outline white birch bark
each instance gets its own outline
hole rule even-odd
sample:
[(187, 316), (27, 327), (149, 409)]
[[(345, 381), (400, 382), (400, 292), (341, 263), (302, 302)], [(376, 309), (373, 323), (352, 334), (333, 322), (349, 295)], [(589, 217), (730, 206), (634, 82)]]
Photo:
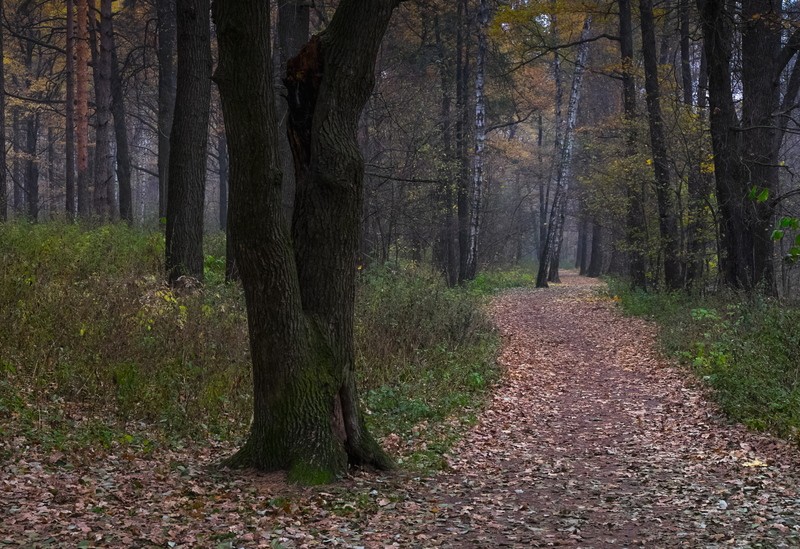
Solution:
[(484, 158), (486, 133), (485, 114), (485, 96), (484, 92), (485, 78), (485, 60), (488, 47), (487, 40), (487, 28), (489, 20), (489, 12), (487, 0), (481, 0), (479, 10), (477, 14), (478, 24), (478, 49), (476, 57), (475, 94), (475, 147), (473, 159), (473, 186), (472, 191), (469, 230), (469, 248), (467, 260), (466, 278), (471, 280), (475, 277), (477, 266), (478, 243), (480, 226), (480, 217), (482, 202)]
[(576, 58), (576, 63), (567, 110), (566, 126), (564, 131), (562, 147), (556, 174), (556, 187), (549, 218), (547, 236), (539, 267), (537, 278), (537, 287), (547, 287), (547, 279), (550, 265), (562, 228), (566, 206), (571, 164), (571, 158), (574, 142), (574, 132), (576, 125), (583, 78), (589, 45), (588, 39), (591, 28), (591, 15), (585, 20), (581, 35)]

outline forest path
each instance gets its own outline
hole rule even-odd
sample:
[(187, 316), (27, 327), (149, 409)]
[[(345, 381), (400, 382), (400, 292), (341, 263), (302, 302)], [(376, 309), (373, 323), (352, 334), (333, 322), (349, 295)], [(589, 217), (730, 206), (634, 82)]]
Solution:
[(796, 453), (788, 444), (726, 422), (684, 372), (658, 354), (654, 325), (640, 319), (624, 317), (612, 300), (599, 294), (600, 282), (570, 274), (549, 290), (510, 291), (494, 301), (493, 316), (505, 343), (499, 360), (507, 372), (478, 423), (450, 454), (451, 471), (406, 491), (406, 502), (376, 515), (363, 531), (366, 545), (478, 547), (705, 547), (800, 546), (800, 477)]

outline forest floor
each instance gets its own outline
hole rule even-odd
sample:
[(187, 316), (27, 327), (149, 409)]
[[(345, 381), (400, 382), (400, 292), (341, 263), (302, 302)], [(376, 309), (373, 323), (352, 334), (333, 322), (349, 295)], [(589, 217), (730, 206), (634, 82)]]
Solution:
[(505, 373), (476, 424), (448, 454), (449, 470), (433, 475), (401, 471), (385, 475), (359, 471), (338, 485), (315, 488), (288, 487), (280, 476), (219, 470), (208, 467), (232, 448), (207, 446), (155, 451), (148, 455), (126, 452), (62, 456), (31, 446), (0, 467), (0, 545), (33, 547), (434, 547), (800, 547), (800, 454), (794, 445), (725, 421), (690, 374), (659, 355), (655, 326), (641, 319), (624, 317), (599, 282), (567, 274), (562, 283), (547, 290), (512, 290), (495, 299), (491, 312), (505, 343), (499, 359)]

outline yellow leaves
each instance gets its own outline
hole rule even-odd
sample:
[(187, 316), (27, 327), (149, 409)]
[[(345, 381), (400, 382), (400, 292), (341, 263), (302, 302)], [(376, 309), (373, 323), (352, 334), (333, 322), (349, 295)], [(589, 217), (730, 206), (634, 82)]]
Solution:
[(768, 465), (767, 463), (757, 458), (747, 462), (742, 463), (742, 466), (751, 468), (754, 467), (767, 467)]
[(701, 174), (712, 174), (715, 172), (715, 168), (713, 160), (701, 162), (699, 167)]

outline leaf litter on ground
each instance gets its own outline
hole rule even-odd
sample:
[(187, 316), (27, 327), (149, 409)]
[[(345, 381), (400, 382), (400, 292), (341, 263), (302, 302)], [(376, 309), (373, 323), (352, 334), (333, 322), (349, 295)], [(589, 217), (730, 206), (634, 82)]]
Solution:
[(567, 274), (563, 284), (548, 290), (511, 290), (492, 303), (492, 317), (504, 340), (499, 360), (505, 375), (477, 422), (446, 455), (448, 469), (433, 475), (405, 469), (386, 476), (359, 470), (339, 484), (314, 489), (288, 485), (282, 475), (215, 469), (214, 463), (234, 450), (231, 445), (203, 441), (186, 448), (160, 447), (144, 453), (124, 444), (82, 454), (54, 451), (14, 433), (2, 442), (0, 544), (23, 547), (602, 547), (800, 547), (800, 455), (794, 445), (728, 422), (689, 373), (659, 355), (654, 324), (622, 316), (612, 300), (601, 295), (599, 282)]

